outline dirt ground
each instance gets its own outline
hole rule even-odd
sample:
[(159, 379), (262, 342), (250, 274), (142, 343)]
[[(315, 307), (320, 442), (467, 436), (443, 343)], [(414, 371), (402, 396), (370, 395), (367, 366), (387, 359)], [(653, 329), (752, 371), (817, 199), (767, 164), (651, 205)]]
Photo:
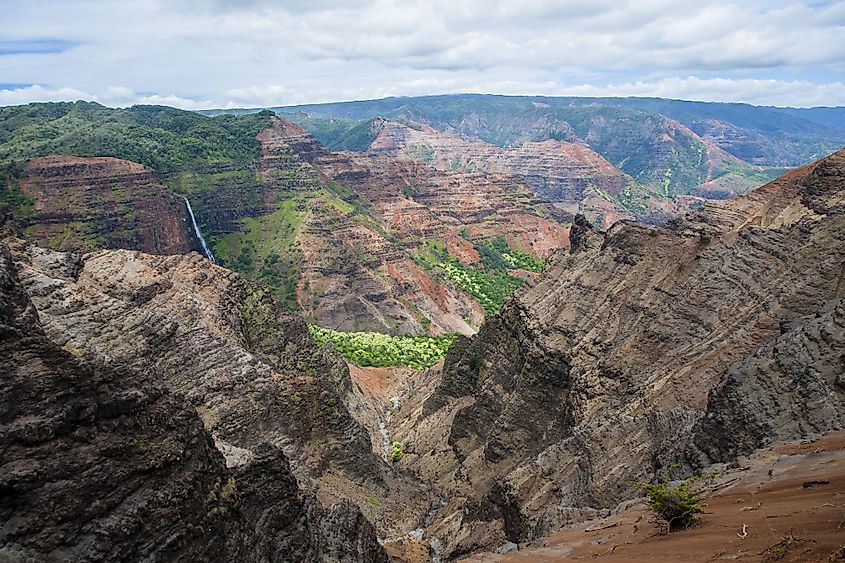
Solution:
[(691, 528), (667, 534), (644, 505), (638, 504), (602, 520), (595, 520), (571, 527), (505, 554), (478, 554), (463, 561), (537, 562), (594, 560), (608, 563), (640, 561), (652, 563), (737, 561), (742, 562), (812, 562), (845, 561), (845, 433), (835, 433), (817, 440), (782, 445), (745, 460), (738, 468), (726, 470), (714, 483), (715, 490), (705, 502), (705, 512)]

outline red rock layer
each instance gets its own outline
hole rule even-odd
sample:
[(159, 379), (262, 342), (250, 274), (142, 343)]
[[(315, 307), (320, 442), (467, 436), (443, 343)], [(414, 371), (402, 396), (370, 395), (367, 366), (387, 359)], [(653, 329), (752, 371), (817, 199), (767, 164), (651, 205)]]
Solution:
[(139, 250), (159, 254), (175, 254), (189, 252), (193, 248), (185, 205), (182, 199), (159, 182), (151, 170), (137, 163), (110, 157), (82, 157), (51, 156), (30, 160), (26, 166), (26, 175), (21, 184), (22, 191), (35, 199), (35, 219), (26, 231), (43, 245), (62, 250), (88, 250), (96, 248), (122, 248)]

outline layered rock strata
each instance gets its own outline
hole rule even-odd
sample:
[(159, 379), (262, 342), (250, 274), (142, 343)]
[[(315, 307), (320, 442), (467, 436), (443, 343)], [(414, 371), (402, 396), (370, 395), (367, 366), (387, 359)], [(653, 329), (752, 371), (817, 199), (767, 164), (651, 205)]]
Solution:
[(172, 254), (188, 252), (195, 247), (183, 199), (168, 190), (156, 177), (152, 170), (134, 162), (108, 157), (80, 157), (52, 156), (30, 160), (25, 167), (25, 174), (20, 187), (22, 192), (34, 199), (33, 217), (29, 218), (27, 232), (46, 246), (61, 250), (89, 250), (103, 248), (129, 248), (157, 254)]
[(774, 441), (814, 435), (845, 427), (844, 347), (845, 335), (845, 151), (840, 151), (731, 202), (707, 204), (700, 210), (658, 228), (623, 222), (602, 233), (579, 217), (571, 234), (572, 250), (554, 257), (538, 283), (517, 293), (472, 339), (460, 340), (448, 354), (439, 386), (425, 401), (410, 401), (397, 421), (397, 431), (409, 445), (405, 463), (439, 486), (451, 500), (428, 530), (454, 554), (542, 535), (636, 494), (630, 482), (651, 479), (660, 469), (678, 461), (691, 468), (728, 460)]
[[(284, 310), (265, 290), (193, 253), (183, 256), (156, 256), (133, 251), (106, 251), (83, 255), (58, 253), (21, 243), (13, 247), (20, 279), (31, 297), (47, 337), (67, 351), (106, 365), (125, 367), (143, 373), (172, 392), (179, 393), (194, 408), (229, 468), (245, 467), (263, 456), (268, 444), (290, 463), (290, 470), (307, 490), (313, 490), (326, 506), (350, 498), (373, 520), (382, 534), (390, 534), (415, 522), (421, 509), (416, 502), (427, 497), (415, 484), (398, 475), (374, 452), (367, 432), (350, 414), (344, 404), (353, 388), (345, 362), (330, 348), (317, 348), (300, 316)], [(366, 501), (379, 497), (378, 507)]]
[[(15, 561), (201, 560), (206, 561), (388, 561), (372, 527), (356, 508), (345, 501), (325, 509), (312, 494), (301, 492), (282, 449), (267, 435), (257, 436), (252, 449), (236, 459), (220, 453), (220, 445), (189, 399), (169, 388), (150, 367), (119, 353), (119, 341), (112, 345), (107, 356), (72, 346), (46, 318), (44, 324), (27, 291), (49, 292), (84, 274), (84, 265), (70, 255), (40, 254), (34, 260), (48, 265), (55, 278), (33, 280), (31, 271), (25, 285), (6, 243), (0, 246), (0, 366), (2, 373), (0, 431), (0, 498), (0, 560)], [(101, 309), (93, 316), (118, 313)], [(64, 302), (69, 309), (84, 303)], [(135, 333), (136, 340), (145, 341), (143, 334)], [(59, 335), (61, 346), (50, 337)]]

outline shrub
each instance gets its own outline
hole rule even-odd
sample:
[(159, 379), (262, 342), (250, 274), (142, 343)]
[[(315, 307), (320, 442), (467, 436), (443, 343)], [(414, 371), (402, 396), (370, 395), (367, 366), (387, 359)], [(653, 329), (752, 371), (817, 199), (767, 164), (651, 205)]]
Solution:
[(707, 488), (701, 482), (702, 478), (698, 475), (683, 481), (676, 485), (670, 485), (671, 473), (680, 466), (673, 465), (660, 474), (657, 483), (647, 484), (638, 482), (634, 485), (644, 490), (646, 494), (648, 506), (666, 522), (670, 530), (686, 528), (690, 525), (696, 515), (703, 512), (700, 502), (707, 496)]
[(402, 446), (401, 442), (393, 441), (391, 445), (391, 459), (393, 463), (398, 463), (403, 457), (403, 453)]
[(509, 275), (508, 268), (520, 268), (535, 271), (542, 271), (543, 262), (527, 253), (521, 252), (510, 248), (502, 236), (476, 245), (482, 257), (482, 264), (478, 266), (466, 266), (450, 254), (442, 242), (434, 240), (425, 241), (422, 249), (414, 255), (415, 260), (425, 269), (436, 274), (440, 279), (448, 279), (456, 286), (474, 297), (482, 307), (487, 315), (494, 315), (511, 293), (525, 281), (521, 278)]
[(417, 335), (394, 336), (371, 332), (340, 332), (310, 324), (309, 329), (316, 342), (320, 345), (331, 343), (334, 347), (346, 360), (361, 366), (384, 367), (407, 366), (414, 369), (425, 369), (437, 363), (445, 354), (457, 334), (448, 334), (439, 336)]

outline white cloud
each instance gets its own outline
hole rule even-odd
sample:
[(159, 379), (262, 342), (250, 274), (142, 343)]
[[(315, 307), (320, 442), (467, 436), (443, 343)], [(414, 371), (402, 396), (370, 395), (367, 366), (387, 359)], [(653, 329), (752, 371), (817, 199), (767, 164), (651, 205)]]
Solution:
[(48, 102), (59, 101), (82, 100), (90, 101), (95, 98), (91, 95), (73, 88), (68, 88), (48, 89), (38, 85), (31, 85), (31, 86), (9, 89), (4, 89), (0, 90), (0, 105), (18, 105), (33, 102)]
[(663, 79), (655, 82), (631, 82), (600, 87), (588, 85), (555, 88), (556, 95), (588, 96), (636, 96), (659, 97), (703, 101), (732, 102), (742, 102), (760, 105), (791, 106), (845, 105), (845, 85), (841, 82), (826, 84), (817, 84), (807, 81), (782, 81), (767, 79), (726, 79), (722, 78), (704, 79), (691, 76), (684, 78), (676, 77)]
[(214, 103), (208, 100), (200, 101), (193, 100), (173, 95), (162, 95), (156, 94), (140, 95), (125, 87), (109, 87), (100, 95), (92, 94), (68, 87), (52, 89), (37, 85), (7, 89), (0, 89), (0, 105), (18, 105), (35, 102), (75, 101), (80, 100), (98, 102), (111, 107), (126, 107), (138, 104), (165, 105), (190, 110), (214, 108)]
[(77, 95), (112, 105), (164, 103), (189, 108), (312, 102), (368, 97), (472, 91), (528, 94), (617, 93), (799, 105), (843, 103), (840, 86), (845, 80), (845, 2), (812, 3), (808, 0), (710, 0), (638, 0), (632, 3), (615, 0), (535, 0), (518, 3), (511, 0), (289, 0), (125, 0), (119, 3), (11, 0), (0, 24), (0, 35), (19, 40), (40, 36), (72, 41), (79, 46), (61, 53), (0, 56), (0, 77), (16, 84), (40, 84), (40, 90), (3, 90), (0, 104), (31, 99)]

